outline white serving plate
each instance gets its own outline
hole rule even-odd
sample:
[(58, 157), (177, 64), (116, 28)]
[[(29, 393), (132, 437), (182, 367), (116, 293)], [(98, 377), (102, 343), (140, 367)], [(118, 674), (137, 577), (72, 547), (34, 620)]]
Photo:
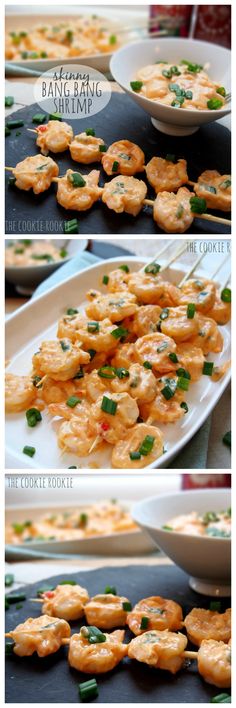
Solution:
[[(16, 555), (19, 547), (19, 557), (21, 554), (21, 550), (42, 552), (58, 554), (89, 555), (97, 555), (112, 556), (116, 555), (129, 556), (149, 553), (158, 550), (155, 543), (146, 532), (139, 528), (133, 530), (103, 535), (99, 535), (82, 539), (75, 539), (62, 541), (58, 540), (52, 540), (24, 542), (18, 545), (7, 544), (9, 548), (13, 547)], [(5, 514), (5, 521), (6, 525), (13, 523), (20, 523), (27, 519), (33, 519), (36, 521), (47, 513), (62, 513), (67, 510), (67, 506), (53, 506), (49, 509), (44, 507), (22, 507), (17, 509), (14, 507), (7, 507)], [(74, 507), (79, 514), (85, 510), (87, 506), (75, 504)], [(132, 504), (125, 504), (124, 506), (131, 509)], [(68, 509), (73, 510), (73, 505), (69, 505)]]
[[(105, 292), (105, 287), (101, 285), (102, 276), (124, 262), (128, 264), (131, 271), (139, 270), (148, 260), (135, 256), (123, 256), (118, 258), (113, 258), (94, 265), (71, 277), (25, 305), (18, 311), (9, 317), (6, 326), (6, 357), (10, 362), (6, 371), (18, 374), (28, 374), (31, 369), (32, 356), (38, 349), (41, 341), (56, 337), (58, 319), (63, 315), (68, 307), (80, 307), (81, 311), (86, 304), (85, 295), (89, 288), (97, 288)], [(57, 445), (56, 426), (46, 414), (41, 423), (35, 428), (31, 429), (27, 427), (24, 414), (7, 414), (6, 419), (6, 469), (65, 469), (74, 464), (80, 469), (86, 469), (86, 473), (94, 474), (102, 469), (110, 471), (110, 451), (96, 451), (87, 457), (79, 458), (73, 454), (66, 453), (62, 455)], [(189, 413), (174, 425), (158, 425), (163, 430), (166, 453), (156, 461), (141, 470), (128, 470), (136, 475), (160, 468), (166, 468), (173, 459), (188, 442), (202, 425), (213, 409), (230, 381), (230, 371), (216, 384), (207, 375), (192, 385), (188, 395)], [(220, 354), (210, 354), (210, 360), (219, 366), (230, 359), (230, 323), (220, 328), (224, 338), (224, 348)], [(186, 271), (186, 266), (176, 263), (164, 272), (168, 280), (179, 283)], [(31, 459), (22, 453), (22, 449), (26, 444), (36, 447), (35, 456)], [(206, 270), (197, 269), (196, 275), (206, 277)], [(119, 469), (119, 473), (127, 473)]]

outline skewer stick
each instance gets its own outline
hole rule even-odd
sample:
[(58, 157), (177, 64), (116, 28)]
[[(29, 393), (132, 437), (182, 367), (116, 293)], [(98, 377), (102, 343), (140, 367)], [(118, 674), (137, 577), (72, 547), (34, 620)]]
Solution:
[(178, 287), (182, 287), (182, 286), (190, 277), (205, 255), (204, 251), (197, 259), (194, 263), (190, 270), (188, 271), (179, 284)]
[[(219, 217), (206, 213), (201, 214), (197, 213), (193, 213), (194, 217), (196, 218), (200, 218), (204, 220), (210, 221), (227, 225), (231, 225), (231, 221), (230, 219), (226, 219), (222, 217)], [(144, 199), (143, 204), (148, 205), (153, 207), (154, 201), (155, 200), (148, 199)]]
[(143, 272), (147, 266), (154, 262), (162, 256), (170, 246), (170, 244), (168, 243), (153, 257), (152, 261), (151, 261), (143, 266), (139, 271), (139, 272)]
[(29, 602), (30, 601), (37, 603), (43, 603), (44, 601), (44, 599), (40, 598), (29, 598)]
[(224, 265), (228, 260), (228, 254), (224, 259), (219, 265), (216, 269), (211, 276), (212, 281)]
[(167, 262), (162, 268), (161, 266), (160, 272), (162, 272), (166, 270), (172, 263), (178, 259), (180, 255), (185, 252), (187, 248), (187, 244), (185, 242), (184, 246), (181, 247)]
[(225, 282), (221, 287), (222, 287), (222, 290), (226, 288), (229, 284), (231, 280), (231, 278), (232, 277), (228, 276)]
[(8, 171), (12, 172), (14, 168), (12, 167), (5, 166), (5, 170)]
[(36, 388), (40, 388), (43, 382), (48, 378), (48, 374), (45, 374), (40, 380), (40, 381), (36, 383)]
[(7, 632), (6, 634), (5, 632), (5, 637), (10, 637), (11, 639), (12, 633), (11, 632)]
[(27, 131), (30, 132), (35, 133), (33, 134), (38, 134), (38, 131), (35, 129), (31, 129), (27, 128)]
[(182, 655), (183, 656), (186, 658), (192, 659), (196, 659), (198, 654), (198, 652), (192, 651), (184, 651)]
[(144, 199), (143, 204), (150, 206), (152, 206), (153, 208), (154, 200), (148, 199)]
[(193, 181), (189, 180), (188, 180), (187, 184), (193, 187), (195, 187), (195, 186), (197, 183)]
[(61, 645), (68, 645), (70, 643), (70, 639), (69, 637), (67, 638), (63, 638), (61, 641)]
[(98, 435), (97, 435), (89, 450), (88, 454), (90, 454), (97, 446), (101, 441), (101, 437)]

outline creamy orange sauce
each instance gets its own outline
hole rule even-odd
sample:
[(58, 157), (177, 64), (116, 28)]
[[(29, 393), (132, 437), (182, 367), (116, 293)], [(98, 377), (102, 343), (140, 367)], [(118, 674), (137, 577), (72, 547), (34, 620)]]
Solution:
[(55, 261), (62, 260), (68, 255), (66, 251), (55, 246), (53, 241), (42, 240), (38, 241), (32, 240), (20, 240), (9, 243), (5, 250), (5, 266), (38, 266)]
[(190, 514), (179, 515), (169, 520), (168, 521), (163, 528), (171, 532), (172, 531), (184, 534), (188, 534), (197, 536), (201, 536), (229, 538), (231, 535), (231, 509), (229, 509), (224, 511), (216, 512), (211, 511), (201, 515), (197, 512), (193, 510)]

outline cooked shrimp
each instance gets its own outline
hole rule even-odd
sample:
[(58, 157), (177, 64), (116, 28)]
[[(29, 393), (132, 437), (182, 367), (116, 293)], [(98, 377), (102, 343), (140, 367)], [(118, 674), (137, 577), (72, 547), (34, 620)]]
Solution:
[(48, 124), (38, 126), (37, 130), (38, 136), (37, 134), (36, 145), (41, 148), (41, 153), (46, 156), (47, 156), (49, 152), (58, 153), (66, 151), (71, 142), (73, 138), (73, 130), (68, 123), (55, 120), (49, 120)]
[(90, 374), (86, 376), (86, 391), (87, 395), (92, 402), (96, 402), (98, 398), (106, 392), (110, 387), (110, 382), (109, 378), (103, 378), (99, 376), (97, 371), (95, 368)]
[[(157, 393), (154, 399), (151, 403), (140, 403), (140, 412), (142, 417), (146, 420), (151, 423), (157, 422), (166, 424), (173, 423), (182, 418), (186, 411), (186, 407), (182, 405), (186, 398), (186, 392), (177, 387), (178, 377), (170, 375), (168, 376), (162, 377), (156, 384)], [(169, 395), (171, 397), (166, 398), (162, 392), (166, 390), (168, 387)]]
[[(98, 186), (99, 176), (100, 174), (98, 170), (93, 170), (89, 173), (83, 176), (79, 173), (69, 169), (63, 177), (58, 181), (57, 199), (58, 203), (66, 209), (80, 211), (89, 210), (100, 197), (102, 193), (102, 188)], [(80, 181), (80, 185), (78, 185), (78, 181)]]
[(210, 640), (203, 640), (200, 647), (197, 655), (198, 667), (199, 672), (206, 682), (220, 688), (229, 688), (231, 684), (231, 653), (229, 645), (228, 645), (221, 641), (209, 639)]
[(32, 378), (29, 376), (20, 376), (10, 373), (6, 373), (5, 380), (5, 409), (7, 413), (16, 413), (21, 412), (27, 410), (36, 397), (37, 393), (37, 390), (33, 384)]
[(79, 343), (74, 344), (68, 339), (63, 339), (61, 340), (57, 340), (45, 341), (41, 343), (39, 351), (32, 357), (33, 365), (37, 371), (38, 370), (44, 374), (48, 374), (52, 378), (59, 381), (65, 381), (75, 376), (81, 364), (87, 364), (90, 360), (90, 355), (81, 349)]
[(205, 355), (211, 352), (217, 353), (222, 351), (224, 342), (223, 337), (217, 326), (215, 321), (210, 318), (200, 314), (199, 313), (197, 317), (198, 325), (198, 330), (196, 334), (191, 339), (191, 344), (195, 346), (200, 347)]
[(81, 341), (85, 349), (92, 349), (98, 352), (105, 352), (109, 353), (116, 348), (117, 341), (112, 334), (117, 327), (107, 318), (103, 320), (97, 321), (92, 321), (86, 320), (83, 324), (79, 326), (76, 334), (77, 338)]
[(177, 288), (172, 284), (162, 280), (161, 276), (157, 274), (153, 275), (145, 272), (136, 272), (129, 275), (128, 286), (131, 293), (135, 294), (139, 301), (145, 304), (152, 304), (150, 305), (158, 304), (163, 307), (170, 305), (174, 305), (176, 301), (176, 294)]
[(90, 164), (94, 162), (100, 162), (102, 157), (103, 152), (100, 148), (105, 145), (103, 139), (96, 137), (92, 135), (87, 135), (85, 131), (75, 136), (69, 146), (71, 157), (74, 161), (79, 162), (83, 164)]
[(195, 382), (199, 380), (202, 374), (205, 359), (204, 358), (202, 349), (200, 347), (194, 346), (189, 342), (177, 344), (176, 352), (178, 360), (177, 368), (183, 368), (189, 372), (191, 378), (191, 382)]
[(171, 307), (166, 309), (163, 313), (163, 320), (162, 317), (162, 313), (160, 316), (160, 329), (162, 333), (174, 339), (176, 343), (187, 341), (198, 333), (199, 325), (197, 314), (195, 313), (193, 317), (189, 318), (188, 319), (187, 306)]
[(134, 347), (138, 360), (142, 364), (147, 362), (152, 365), (153, 369), (161, 374), (168, 373), (175, 370), (175, 365), (169, 356), (169, 354), (175, 353), (176, 349), (176, 343), (172, 338), (162, 333), (157, 332), (155, 333), (142, 336), (135, 342)]
[[(111, 444), (114, 444), (125, 436), (127, 429), (132, 427), (136, 423), (139, 413), (139, 409), (135, 400), (127, 393), (117, 393), (106, 391), (103, 396), (99, 397), (96, 402), (92, 405), (90, 423), (96, 430), (96, 434), (102, 439)], [(102, 407), (104, 402), (103, 400), (104, 396), (113, 402), (116, 407), (115, 412), (112, 414), (105, 412)]]
[(62, 644), (62, 639), (70, 637), (71, 631), (68, 622), (63, 619), (56, 618), (53, 622), (51, 616), (46, 614), (36, 618), (29, 618), (22, 623), (16, 626), (16, 628), (9, 633), (14, 642), (13, 651), (19, 656), (31, 656), (35, 651), (39, 657), (44, 657), (54, 653), (59, 649)]
[(186, 305), (186, 306), (190, 303), (194, 303), (197, 311), (199, 311), (205, 314), (213, 307), (215, 301), (216, 295), (216, 286), (214, 282), (206, 279), (201, 278), (193, 279), (189, 279), (178, 289), (177, 295), (176, 304), (181, 305)]
[(113, 322), (119, 322), (125, 318), (133, 314), (137, 311), (138, 307), (136, 303), (136, 297), (132, 294), (128, 292), (122, 292), (121, 295), (117, 293), (105, 295), (97, 294), (87, 306), (86, 311), (87, 316), (93, 318), (96, 322), (108, 318)]
[(129, 369), (128, 375), (122, 378), (116, 377), (111, 380), (110, 385), (112, 391), (119, 392), (123, 392), (125, 391), (130, 394), (133, 398), (137, 400), (138, 404), (141, 402), (149, 402), (154, 399), (156, 392), (156, 379), (152, 372), (139, 364), (132, 364)]
[(101, 629), (111, 629), (117, 627), (122, 627), (126, 625), (127, 615), (127, 610), (124, 609), (123, 604), (129, 602), (127, 598), (110, 593), (108, 594), (100, 594), (91, 598), (87, 604), (85, 610), (85, 614), (88, 625), (93, 625)]
[(144, 170), (145, 156), (140, 147), (134, 143), (127, 140), (119, 140), (121, 141), (114, 142), (102, 156), (102, 165), (106, 174), (114, 176), (114, 174), (128, 175), (131, 176)]
[(227, 609), (223, 614), (216, 611), (208, 610), (200, 608), (193, 608), (189, 614), (185, 617), (184, 624), (189, 640), (195, 645), (200, 646), (202, 641), (205, 639), (213, 639), (217, 641), (222, 641), (227, 643), (231, 635), (231, 609)]
[[(153, 462), (163, 454), (163, 446), (164, 444), (162, 432), (156, 427), (142, 423), (139, 423), (126, 432), (125, 436), (116, 443), (112, 451), (112, 467), (120, 469), (127, 469), (131, 468), (137, 469), (145, 467)], [(149, 453), (145, 447), (146, 443), (148, 443)], [(135, 459), (132, 454), (135, 453)]]
[(125, 176), (121, 177), (117, 176), (105, 184), (103, 189), (102, 200), (108, 207), (108, 208), (113, 210), (117, 213), (125, 212), (134, 216), (137, 216), (141, 210), (147, 193), (147, 185), (141, 180), (139, 180), (131, 176)]
[(53, 416), (57, 416), (66, 420), (70, 420), (72, 417), (76, 417), (80, 418), (84, 415), (89, 415), (90, 411), (90, 406), (89, 402), (84, 399), (79, 399), (76, 395), (77, 402), (72, 408), (67, 402), (55, 403), (50, 403), (48, 408), (49, 413)]
[(129, 273), (125, 272), (123, 269), (118, 267), (118, 268), (110, 272), (108, 278), (107, 288), (108, 292), (116, 292), (120, 293), (120, 291), (128, 291), (128, 283)]
[(230, 320), (231, 316), (231, 302), (224, 302), (221, 297), (221, 293), (218, 291), (216, 291), (215, 300), (213, 307), (208, 311), (207, 315), (214, 320), (219, 325), (225, 325)]
[(153, 157), (147, 164), (145, 168), (148, 181), (155, 190), (157, 194), (163, 191), (174, 192), (180, 188), (180, 187), (188, 182), (187, 163), (185, 159), (180, 159), (175, 163), (170, 160), (157, 157)]
[(56, 381), (48, 376), (43, 382), (42, 387), (37, 389), (37, 395), (41, 397), (46, 404), (58, 404), (63, 403), (71, 396), (76, 395), (77, 397), (84, 396), (86, 391), (84, 377), (81, 379), (76, 379), (64, 381)]
[(205, 170), (198, 178), (197, 184), (195, 182), (194, 190), (198, 197), (204, 198), (206, 201), (207, 207), (211, 209), (221, 210), (227, 212), (231, 212), (231, 175), (222, 175), (216, 170)]
[(157, 331), (157, 325), (159, 322), (161, 311), (161, 307), (157, 305), (147, 305), (145, 306), (140, 306), (134, 316), (133, 321), (133, 330), (137, 337), (140, 337)]
[(116, 367), (120, 367), (129, 368), (130, 364), (137, 362), (136, 352), (134, 343), (127, 343), (123, 344), (119, 344), (113, 357), (111, 361), (112, 366)]
[(68, 420), (63, 421), (59, 429), (58, 436), (58, 446), (63, 449), (63, 452), (70, 452), (82, 457), (88, 455), (96, 437), (96, 433), (93, 428), (91, 421), (89, 419), (91, 415), (87, 412), (78, 410), (78, 415), (73, 416)]
[(105, 634), (105, 641), (91, 644), (85, 635), (86, 633), (82, 631), (83, 627), (78, 634), (73, 634), (70, 641), (68, 659), (69, 663), (71, 667), (88, 674), (98, 674), (110, 671), (117, 666), (127, 653), (127, 645), (123, 644), (124, 634), (124, 630), (117, 630), (109, 634)]
[(25, 158), (22, 162), (17, 163), (16, 167), (12, 169), (12, 175), (16, 178), (15, 186), (22, 190), (28, 191), (32, 188), (34, 193), (37, 194), (44, 192), (49, 188), (54, 177), (57, 177), (59, 173), (59, 167), (50, 157), (46, 157), (40, 154), (32, 156)]
[(86, 589), (77, 584), (75, 585), (66, 584), (60, 585), (60, 584), (52, 591), (48, 591), (42, 594), (43, 601), (42, 612), (52, 617), (55, 617), (70, 621), (79, 619), (84, 616), (84, 607), (89, 600), (89, 596)]
[(176, 193), (164, 191), (159, 193), (154, 201), (153, 212), (153, 217), (158, 226), (166, 233), (183, 233), (188, 230), (193, 222), (194, 216), (191, 210), (190, 203), (191, 193), (186, 187), (181, 187)]
[(163, 670), (167, 670), (174, 674), (182, 668), (184, 661), (184, 656), (183, 654), (187, 644), (187, 638), (181, 633), (175, 633), (168, 631), (160, 631), (155, 630), (151, 631), (148, 631), (132, 639), (128, 647), (128, 655), (129, 657), (138, 661)]
[[(174, 601), (157, 596), (153, 596), (141, 600), (136, 604), (132, 611), (128, 613), (127, 620), (128, 625), (131, 631), (137, 636), (148, 630), (171, 630), (176, 631), (181, 628), (183, 619), (182, 610), (181, 606)], [(147, 624), (146, 629), (142, 629), (141, 625), (143, 616), (149, 621), (144, 624)]]
[(67, 338), (74, 342), (76, 341), (77, 337), (77, 330), (88, 320), (85, 316), (78, 312), (77, 314), (63, 316), (59, 321), (58, 324), (57, 337), (60, 339)]

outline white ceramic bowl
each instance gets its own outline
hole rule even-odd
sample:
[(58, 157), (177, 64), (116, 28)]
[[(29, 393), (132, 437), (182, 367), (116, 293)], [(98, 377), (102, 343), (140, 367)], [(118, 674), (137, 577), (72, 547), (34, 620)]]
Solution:
[(231, 540), (205, 536), (196, 536), (167, 531), (162, 528), (169, 520), (175, 516), (196, 511), (203, 513), (211, 510), (216, 512), (229, 507), (231, 502), (230, 489), (204, 489), (198, 490), (186, 491), (152, 497), (137, 503), (132, 510), (132, 517), (141, 527), (147, 531), (158, 546), (180, 567), (191, 576), (189, 581), (190, 587), (201, 594), (215, 596), (230, 596), (231, 545)]
[[(55, 261), (38, 265), (18, 266), (6, 266), (5, 271), (7, 281), (15, 285), (19, 293), (26, 294), (31, 294), (36, 287), (47, 278), (56, 270), (86, 248), (87, 244), (87, 239), (81, 239), (80, 241), (76, 240), (71, 240), (66, 245), (66, 249), (68, 252), (68, 256), (62, 260)], [(65, 239), (55, 239), (54, 244), (60, 248), (63, 248), (65, 243)], [(6, 239), (5, 245), (11, 242), (11, 239)]]
[(191, 39), (174, 38), (147, 39), (126, 45), (118, 50), (113, 56), (110, 63), (110, 69), (114, 78), (132, 99), (150, 115), (153, 125), (162, 132), (171, 135), (189, 135), (195, 132), (202, 124), (212, 122), (230, 113), (231, 109), (230, 103), (226, 104), (225, 108), (214, 110), (193, 110), (177, 109), (149, 99), (131, 90), (130, 82), (135, 79), (138, 70), (147, 65), (152, 64), (161, 59), (167, 60), (176, 64), (183, 59), (204, 65), (208, 64), (209, 76), (230, 92), (230, 50), (215, 44)]

